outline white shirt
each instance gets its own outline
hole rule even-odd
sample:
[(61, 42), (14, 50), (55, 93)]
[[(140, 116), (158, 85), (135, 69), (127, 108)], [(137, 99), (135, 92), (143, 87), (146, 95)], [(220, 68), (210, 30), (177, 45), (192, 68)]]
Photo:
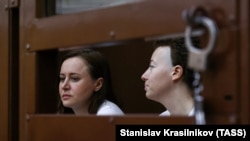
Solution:
[[(158, 116), (170, 116), (172, 114), (167, 110), (163, 112)], [(193, 109), (189, 112), (188, 116), (193, 116), (194, 114), (194, 108), (191, 108)]]
[(108, 100), (105, 100), (101, 105), (98, 110), (96, 115), (100, 115), (98, 116), (103, 115), (124, 115), (124, 112), (114, 103)]

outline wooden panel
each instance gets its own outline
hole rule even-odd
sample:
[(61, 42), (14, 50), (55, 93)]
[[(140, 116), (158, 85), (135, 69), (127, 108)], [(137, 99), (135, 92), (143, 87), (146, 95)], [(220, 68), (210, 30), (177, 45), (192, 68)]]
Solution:
[(181, 124), (179, 125), (187, 124), (191, 124), (191, 125), (195, 124), (195, 120), (194, 117), (178, 117), (180, 116), (172, 117), (162, 117), (153, 115), (145, 114), (135, 115), (137, 114), (130, 114), (132, 115), (123, 116), (112, 119), (114, 120), (116, 124), (121, 124), (142, 125), (161, 125), (172, 124), (176, 125)]
[[(249, 72), (249, 12), (249, 1), (237, 1), (237, 9), (239, 17), (235, 18), (239, 20), (231, 20), (231, 25), (229, 25), (225, 28), (220, 28), (219, 40), (218, 44), (211, 57), (209, 69), (204, 74), (203, 80), (204, 84), (204, 88), (205, 102), (206, 110), (208, 115), (213, 115), (216, 117), (220, 116), (227, 115), (229, 120), (225, 119), (223, 123), (226, 121), (229, 121), (229, 123), (249, 123), (250, 120), (249, 115), (250, 108), (249, 102), (249, 98), (250, 94), (249, 89), (249, 83), (250, 79)], [(213, 119), (217, 118), (211, 118), (216, 123)]]
[(206, 117), (206, 124), (209, 125), (223, 124), (226, 125), (233, 125), (239, 123), (240, 117), (235, 114), (208, 114)]
[(74, 117), (70, 116), (60, 117), (61, 116), (53, 117), (49, 117), (43, 116), (39, 117), (34, 117), (30, 116), (32, 117), (28, 117), (27, 122), (28, 131), (27, 129), (28, 136), (27, 141), (45, 141), (43, 140), (50, 141), (60, 140), (67, 141), (77, 141), (86, 140), (88, 141), (105, 140), (109, 141), (114, 140), (112, 133), (114, 133), (114, 126), (109, 122), (109, 118), (100, 118), (86, 117), (86, 118), (74, 116)]
[(239, 100), (240, 105), (239, 106), (240, 112), (239, 110), (240, 118), (240, 122), (244, 124), (249, 124), (250, 122), (250, 101), (249, 103), (250, 95), (250, 87), (249, 89), (250, 83), (250, 71), (249, 73), (250, 67), (250, 55), (249, 40), (250, 42), (249, 31), (250, 19), (249, 15), (250, 11), (249, 10), (250, 4), (248, 0), (241, 0), (239, 4), (239, 13), (240, 17), (239, 26), (241, 27), (239, 35), (240, 39), (239, 38), (240, 43), (240, 47), (239, 64), (240, 73), (238, 73), (242, 75), (239, 75), (240, 83), (240, 92), (238, 93), (240, 98)]
[(0, 0), (0, 18), (1, 16), (0, 25), (0, 66), (1, 64), (0, 71), (0, 118), (0, 140), (3, 141), (8, 141), (9, 130), (8, 123), (10, 122), (8, 117), (9, 111), (9, 85), (9, 42), (8, 44), (9, 37), (9, 33), (8, 31), (9, 27), (8, 23), (9, 24), (8, 14), (9, 14), (8, 10), (4, 9), (6, 8), (3, 6), (8, 4), (8, 1), (6, 0)]
[[(204, 72), (202, 72), (202, 82), (204, 86), (203, 94), (205, 98), (205, 107), (208, 114), (232, 114), (232, 113), (236, 114), (238, 109), (237, 105), (239, 100), (238, 91), (239, 90), (238, 85), (238, 75), (239, 71), (237, 66), (238, 58), (238, 48), (236, 47), (239, 42), (237, 38), (237, 31), (233, 29), (234, 26), (229, 27), (220, 29), (218, 43), (211, 55), (210, 55), (208, 63), (208, 69)], [(230, 82), (227, 79), (230, 75)]]
[[(110, 8), (106, 8), (98, 10), (82, 12), (73, 14), (68, 14), (46, 18), (36, 19), (33, 14), (27, 14), (32, 13), (32, 9), (26, 9), (30, 6), (32, 6), (32, 1), (29, 3), (25, 2), (22, 11), (26, 16), (31, 16), (25, 18), (27, 33), (27, 41), (30, 45), (30, 50), (33, 51), (56, 48), (76, 45), (107, 42), (110, 41), (125, 40), (138, 38), (142, 38), (164, 34), (183, 33), (185, 29), (185, 23), (182, 18), (182, 14), (185, 9), (195, 6), (202, 6), (212, 13), (216, 15), (217, 12), (223, 12), (230, 18), (235, 18), (235, 0), (230, 0), (226, 3), (222, 0), (215, 1), (207, 0), (200, 1), (200, 0), (181, 1), (169, 0), (146, 0), (138, 2)], [(229, 19), (223, 19), (223, 22), (227, 24)]]
[(140, 116), (136, 115), (126, 116), (116, 116), (112, 117), (106, 116), (69, 116), (57, 115), (59, 116), (53, 115), (31, 115), (26, 118), (27, 125), (27, 129), (28, 137), (27, 141), (45, 141), (43, 140), (50, 141), (60, 140), (67, 141), (84, 141), (82, 140), (91, 141), (103, 140), (108, 141), (115, 141), (116, 134), (115, 129), (116, 125), (121, 124), (132, 124), (155, 125), (159, 124), (163, 125), (172, 124), (193, 124), (194, 122), (193, 118), (186, 118), (182, 117), (168, 118), (164, 117), (140, 115)]
[(19, 110), (19, 123), (20, 129), (19, 127), (20, 140), (26, 140), (25, 134), (25, 130), (26, 124), (25, 122), (26, 114), (31, 113), (35, 113), (36, 109), (36, 93), (37, 89), (36, 84), (36, 54), (34, 53), (27, 53), (25, 49), (22, 49), (20, 52), (20, 86), (19, 93), (20, 91), (19, 102), (20, 105)]

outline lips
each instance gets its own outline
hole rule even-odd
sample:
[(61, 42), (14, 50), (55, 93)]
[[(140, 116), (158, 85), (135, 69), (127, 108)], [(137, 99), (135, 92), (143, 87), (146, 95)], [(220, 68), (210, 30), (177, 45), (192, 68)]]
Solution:
[(69, 94), (63, 94), (62, 96), (62, 100), (67, 100), (71, 98), (72, 96)]
[(146, 83), (144, 86), (144, 90), (146, 91), (148, 87), (148, 85)]

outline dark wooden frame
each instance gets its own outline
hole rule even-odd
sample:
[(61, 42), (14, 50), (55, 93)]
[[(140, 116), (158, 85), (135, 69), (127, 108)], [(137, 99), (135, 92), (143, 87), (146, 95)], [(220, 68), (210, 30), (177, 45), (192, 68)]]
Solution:
[[(1, 58), (0, 61), (1, 66), (0, 73), (0, 111), (1, 115), (0, 126), (0, 139), (6, 141), (9, 139), (9, 121), (10, 123), (9, 116), (9, 103), (8, 99), (9, 99), (8, 95), (10, 94), (9, 87), (10, 87), (9, 78), (9, 52), (10, 48), (9, 43), (9, 30), (8, 32), (9, 26), (9, 18), (8, 14), (9, 14), (8, 10), (3, 6), (1, 6), (0, 9), (1, 12), (0, 13), (1, 20), (0, 21), (0, 53)], [(1, 0), (1, 5), (4, 4), (7, 6), (8, 5), (8, 1), (6, 0)]]
[[(204, 8), (208, 11), (210, 17), (215, 20), (218, 25), (220, 30), (218, 46), (213, 53), (211, 59), (214, 66), (211, 70), (203, 74), (205, 88), (204, 92), (206, 109), (209, 123), (224, 123), (228, 124), (243, 123), (249, 123), (249, 112), (250, 106), (248, 101), (249, 97), (249, 47), (249, 2), (246, 0), (230, 0), (226, 2), (223, 0), (206, 0), (202, 1), (198, 0), (183, 1), (167, 0), (147, 0), (129, 4), (97, 10), (57, 16), (47, 17), (36, 16), (40, 9), (36, 9), (36, 4), (42, 1), (23, 0), (20, 5), (20, 80), (20, 128), (20, 140), (24, 141), (28, 138), (26, 132), (28, 120), (26, 116), (30, 114), (36, 114), (39, 108), (37, 98), (39, 97), (38, 93), (40, 80), (38, 76), (39, 68), (39, 54), (43, 51), (47, 51), (74, 46), (83, 45), (99, 44), (107, 42), (125, 41), (178, 33), (183, 33), (185, 29), (185, 23), (181, 16), (183, 11), (194, 6), (200, 6)], [(42, 75), (52, 75), (46, 73)]]

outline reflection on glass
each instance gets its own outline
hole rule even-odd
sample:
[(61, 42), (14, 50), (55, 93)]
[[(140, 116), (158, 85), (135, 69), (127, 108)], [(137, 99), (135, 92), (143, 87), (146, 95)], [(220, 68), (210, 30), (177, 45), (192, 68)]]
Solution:
[(133, 2), (137, 0), (56, 0), (56, 14), (62, 14), (71, 13), (88, 10), (97, 9), (99, 8), (113, 6), (123, 4), (130, 2)]

